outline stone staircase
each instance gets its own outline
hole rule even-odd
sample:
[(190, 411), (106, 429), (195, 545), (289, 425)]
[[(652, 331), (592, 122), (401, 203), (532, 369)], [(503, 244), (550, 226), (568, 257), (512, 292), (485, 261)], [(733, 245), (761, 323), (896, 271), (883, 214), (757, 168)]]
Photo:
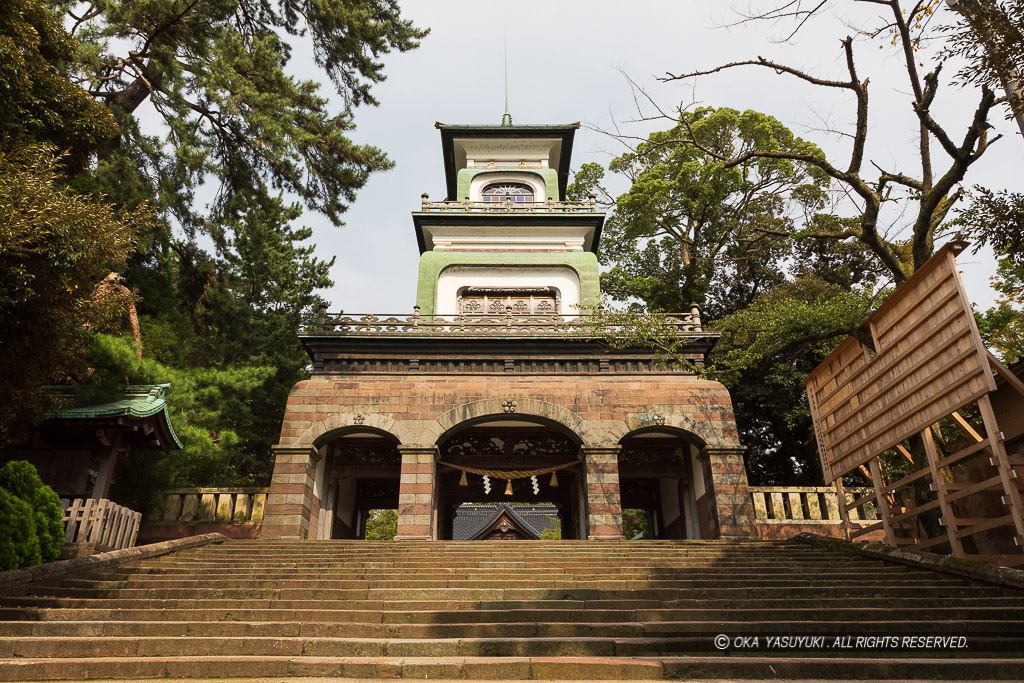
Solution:
[[(106, 568), (0, 598), (0, 680), (329, 677), (334, 678), (545, 679), (835, 678), (1024, 679), (1024, 591), (797, 543), (706, 541), (684, 542), (595, 542), (384, 543), (345, 541), (239, 541), (209, 545)], [(921, 648), (902, 643), (903, 636), (944, 636), (964, 639)], [(820, 638), (788, 648), (767, 639), (781, 635)], [(896, 636), (900, 645), (881, 640), (857, 648), (856, 637)], [(724, 650), (715, 646), (718, 635), (729, 638)]]

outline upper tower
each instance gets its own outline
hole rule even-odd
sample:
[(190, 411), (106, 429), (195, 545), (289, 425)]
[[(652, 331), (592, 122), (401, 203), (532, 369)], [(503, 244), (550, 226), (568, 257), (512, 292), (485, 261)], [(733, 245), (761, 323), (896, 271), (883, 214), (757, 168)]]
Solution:
[(438, 203), (423, 194), (421, 210), (412, 214), (421, 254), (417, 300), (422, 315), (527, 314), (575, 315), (600, 301), (596, 252), (605, 215), (597, 210), (593, 198), (582, 202), (568, 202), (566, 196), (574, 134), (581, 124), (516, 126), (508, 122), (498, 125), (463, 125), (435, 124), (441, 133), (447, 197)]

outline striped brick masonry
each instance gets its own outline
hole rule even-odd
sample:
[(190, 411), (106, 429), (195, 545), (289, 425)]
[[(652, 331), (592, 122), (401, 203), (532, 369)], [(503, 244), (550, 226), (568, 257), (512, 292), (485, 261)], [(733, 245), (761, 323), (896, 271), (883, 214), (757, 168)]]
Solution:
[(743, 458), (744, 448), (706, 448), (699, 456), (706, 459), (710, 476), (708, 488), (714, 501), (713, 510), (713, 524), (718, 528), (714, 536), (724, 538), (757, 538), (754, 512)]
[(298, 539), (310, 538), (311, 518), (314, 507), (319, 508), (319, 500), (314, 501), (313, 486), (317, 463), (320, 457), (316, 448), (308, 446), (274, 446), (273, 451), (276, 459), (264, 515), (262, 537), (267, 538)]
[(398, 449), (402, 456), (401, 476), (399, 491), (399, 503), (396, 540), (430, 540), (434, 537), (436, 506), (435, 483), (437, 447), (408, 447), (400, 446)]
[[(264, 536), (275, 538), (314, 538), (320, 504), (313, 485), (316, 475), (316, 449), (350, 433), (368, 430), (389, 435), (402, 453), (398, 532), (402, 539), (438, 539), (436, 448), (453, 431), (486, 421), (512, 418), (549, 424), (577, 439), (587, 470), (580, 492), (588, 505), (585, 520), (590, 527), (581, 537), (616, 538), (621, 536), (621, 507), (616, 456), (622, 440), (639, 431), (654, 429), (677, 435), (705, 454), (702, 466), (702, 494), (696, 502), (701, 539), (754, 534), (753, 513), (743, 470), (742, 454), (728, 390), (719, 383), (681, 374), (488, 374), (452, 374), (376, 372), (358, 375), (318, 374), (296, 385), (289, 397), (268, 504)], [(501, 403), (515, 400), (515, 413), (510, 413)]]
[(588, 540), (623, 540), (618, 467), (618, 453), (621, 446), (613, 447), (585, 447), (581, 449), (581, 455), (585, 466), (588, 526)]

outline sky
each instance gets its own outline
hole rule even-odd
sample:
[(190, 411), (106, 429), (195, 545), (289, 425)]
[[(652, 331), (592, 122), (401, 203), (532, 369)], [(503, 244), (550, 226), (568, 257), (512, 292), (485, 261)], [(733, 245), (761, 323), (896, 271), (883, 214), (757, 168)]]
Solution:
[[(373, 89), (381, 105), (356, 109), (354, 141), (381, 146), (395, 163), (395, 169), (371, 177), (337, 229), (317, 214), (307, 213), (303, 221), (313, 228), (319, 257), (337, 257), (331, 274), (336, 286), (324, 292), (332, 312), (410, 314), (414, 303), (419, 255), (410, 214), (418, 208), (422, 192), (441, 200), (445, 192), (440, 136), (433, 123), (499, 124), (504, 106), (503, 35), (507, 35), (510, 110), (515, 124), (583, 123), (576, 136), (571, 169), (593, 160), (605, 164), (625, 148), (603, 131), (616, 129), (630, 136), (670, 127), (669, 122), (640, 122), (631, 79), (666, 112), (681, 104), (754, 109), (775, 116), (799, 135), (816, 143), (838, 164), (848, 160), (849, 140), (824, 128), (848, 129), (854, 115), (850, 97), (759, 67), (744, 67), (693, 81), (662, 83), (657, 77), (761, 56), (828, 78), (843, 79), (846, 75), (840, 40), (856, 28), (874, 25), (877, 7), (834, 2), (839, 9), (857, 13), (819, 18), (789, 43), (779, 43), (789, 24), (728, 26), (738, 18), (729, 3), (688, 0), (624, 2), (600, 0), (519, 0), (515, 3), (457, 0), (408, 0), (402, 3), (403, 15), (431, 32), (416, 51), (384, 57), (386, 80)], [(906, 93), (910, 90), (902, 60), (884, 39), (864, 39), (855, 46), (860, 77), (870, 77), (869, 158), (882, 166), (916, 175), (916, 123)], [(998, 112), (993, 133), (1004, 135), (969, 172), (965, 184), (1019, 190), (1020, 169), (1024, 167), (1024, 142), (1014, 126)], [(942, 88), (932, 112), (957, 140), (962, 137), (978, 99), (975, 90), (952, 87)], [(995, 300), (987, 279), (996, 271), (990, 251), (959, 257), (969, 298), (985, 309)], [(313, 59), (298, 45), (291, 68), (311, 77)], [(609, 183), (614, 191), (627, 189), (622, 180)], [(655, 113), (646, 103), (643, 112)]]

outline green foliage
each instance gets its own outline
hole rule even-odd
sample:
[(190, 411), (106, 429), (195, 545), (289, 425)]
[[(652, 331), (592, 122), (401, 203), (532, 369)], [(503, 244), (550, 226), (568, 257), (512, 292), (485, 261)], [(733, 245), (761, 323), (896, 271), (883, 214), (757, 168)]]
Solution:
[(852, 334), (880, 301), (864, 290), (849, 291), (842, 286), (808, 275), (783, 284), (755, 300), (753, 304), (715, 323), (712, 329), (723, 334), (713, 354), (715, 376), (730, 388), (742, 441), (748, 448), (747, 464), (751, 483), (755, 485), (787, 484), (792, 485), (816, 485), (821, 483), (821, 470), (803, 383), (806, 377), (847, 335)]
[(397, 521), (398, 513), (397, 509), (382, 509), (380, 510), (371, 510), (366, 521), (365, 532), (364, 536), (365, 540), (393, 540), (397, 532)]
[[(947, 37), (943, 57), (954, 57), (961, 67), (957, 75), (962, 82), (1004, 88), (1014, 80), (1019, 80), (1024, 73), (1024, 0), (962, 0), (949, 6), (960, 15), (961, 21), (953, 25), (942, 27)], [(1011, 87), (1007, 89), (1008, 102), (1019, 118), (1024, 114), (1022, 96)]]
[[(659, 361), (682, 366), (729, 386), (753, 484), (818, 484), (821, 476), (803, 388), (803, 379), (843, 338), (857, 328), (877, 301), (872, 295), (883, 265), (856, 237), (858, 221), (828, 212), (827, 177), (811, 160), (823, 158), (819, 149), (795, 136), (774, 118), (751, 111), (702, 108), (681, 114), (677, 126), (651, 136), (630, 153), (615, 159), (608, 168), (630, 179), (630, 190), (616, 199), (605, 232), (601, 259), (612, 268), (602, 276), (602, 288), (612, 299), (627, 303), (627, 309), (595, 311), (595, 329), (621, 325), (621, 331), (608, 341), (612, 346), (651, 348)], [(700, 304), (704, 327), (723, 334), (704, 369), (694, 366), (683, 354), (686, 341), (660, 311), (689, 311), (691, 303)], [(577, 195), (602, 194), (603, 170), (595, 164), (581, 168), (570, 191)], [(791, 153), (804, 159), (752, 157), (738, 164), (730, 163), (754, 150)]]
[(561, 540), (562, 537), (561, 526), (558, 522), (557, 518), (553, 518), (553, 523), (543, 529), (539, 539), (543, 540)]
[[(354, 144), (347, 136), (353, 127), (352, 106), (376, 103), (370, 91), (373, 84), (384, 79), (380, 58), (393, 50), (411, 50), (426, 33), (401, 18), (396, 0), (287, 0), (260, 2), (249, 0), (139, 0), (132, 2), (107, 0), (91, 4), (88, 17), (75, 23), (75, 34), (83, 47), (75, 63), (75, 75), (88, 83), (95, 96), (109, 103), (121, 122), (121, 136), (111, 140), (107, 151), (120, 147), (147, 177), (154, 178), (160, 206), (169, 209), (188, 230), (229, 219), (237, 207), (238, 194), (273, 186), (297, 195), (307, 205), (340, 224), (340, 215), (371, 173), (391, 166), (383, 153), (372, 146)], [(292, 76), (290, 42), (301, 38), (311, 45), (314, 59), (344, 102), (346, 109), (332, 112), (318, 82)], [(214, 178), (218, 184), (212, 216), (197, 215), (191, 192)], [(135, 117), (139, 107), (149, 100), (168, 132), (144, 131)], [(76, 16), (75, 4), (58, 4), (71, 22)]]
[(40, 564), (42, 560), (39, 541), (36, 531), (31, 507), (27, 502), (0, 488), (0, 570), (7, 570)]
[(1010, 192), (1006, 191), (996, 192), (977, 186), (970, 193), (971, 203), (957, 218), (951, 225), (961, 228), (968, 239), (992, 246), (996, 253), (1009, 259), (1017, 265), (1024, 265), (1024, 193)]
[(57, 494), (43, 483), (32, 465), (24, 461), (10, 461), (0, 468), (0, 571), (34, 565), (55, 560), (59, 555), (64, 539), (61, 506)]
[[(729, 166), (720, 159), (740, 156), (753, 149), (772, 149), (821, 156), (820, 150), (795, 136), (776, 119), (757, 112), (707, 108), (681, 112), (675, 128), (652, 134), (633, 151), (611, 161), (608, 170), (629, 177), (632, 187), (618, 198), (604, 229), (601, 260), (612, 267), (602, 278), (602, 290), (617, 301), (640, 298), (649, 306), (668, 311), (688, 310), (695, 301), (713, 318), (731, 312), (785, 278), (779, 265), (793, 245), (791, 237), (802, 236), (794, 217), (819, 210), (827, 177), (811, 164), (783, 159), (760, 158)], [(587, 164), (578, 173), (569, 192), (576, 197), (599, 192), (603, 171), (595, 164)], [(682, 144), (683, 140), (701, 140), (701, 145)]]
[(89, 339), (82, 326), (88, 319), (88, 306), (94, 285), (114, 266), (124, 261), (138, 234), (147, 227), (152, 216), (145, 207), (119, 213), (102, 201), (63, 189), (59, 157), (49, 148), (37, 145), (0, 153), (0, 442), (10, 442), (24, 437), (26, 425), (41, 418), (50, 405), (40, 388), (63, 377), (63, 373), (77, 366)]
[[(150, 471), (130, 479), (121, 476), (119, 484), (140, 495), (143, 490), (139, 477), (143, 476), (157, 485), (198, 486), (250, 486), (266, 483), (272, 464), (263, 434), (258, 429), (261, 390), (275, 379), (275, 368), (246, 365), (174, 368), (147, 357), (137, 358), (130, 340), (101, 334), (95, 336), (88, 355), (89, 364), (96, 370), (89, 378), (89, 393), (83, 394), (85, 400), (100, 402), (116, 396), (122, 383), (141, 384), (171, 383), (167, 398), (172, 424), (185, 448), (163, 464), (158, 458), (141, 458), (133, 464), (139, 468), (152, 467), (169, 468), (163, 473)], [(116, 497), (121, 504), (133, 503), (122, 495)], [(148, 509), (144, 504), (147, 500), (134, 509)], [(130, 459), (125, 466), (132, 467)]]
[(982, 313), (975, 314), (981, 336), (987, 347), (998, 353), (1006, 363), (1012, 363), (1024, 357), (1024, 301), (1024, 263), (1017, 262), (1011, 257), (999, 259), (996, 276), (992, 278), (995, 289), (1002, 295), (996, 306)]
[(624, 537), (629, 540), (639, 537), (645, 539), (650, 539), (649, 526), (648, 517), (646, 511), (639, 509), (622, 509), (622, 524)]
[(77, 44), (45, 3), (38, 0), (6, 0), (0, 6), (0, 151), (6, 152), (35, 143), (48, 143), (67, 155), (62, 160), (68, 170), (81, 171), (86, 165), (89, 155), (118, 132), (114, 118), (106, 107), (96, 102), (84, 90), (67, 80), (67, 70), (77, 53)]
[(995, 307), (976, 315), (980, 334), (988, 347), (995, 350), (1008, 364), (1024, 357), (1024, 194), (1004, 191), (998, 193), (976, 186), (971, 193), (972, 202), (952, 224), (964, 230), (965, 236), (980, 245), (989, 244), (999, 258), (996, 275), (992, 279), (994, 288), (1001, 295)]

